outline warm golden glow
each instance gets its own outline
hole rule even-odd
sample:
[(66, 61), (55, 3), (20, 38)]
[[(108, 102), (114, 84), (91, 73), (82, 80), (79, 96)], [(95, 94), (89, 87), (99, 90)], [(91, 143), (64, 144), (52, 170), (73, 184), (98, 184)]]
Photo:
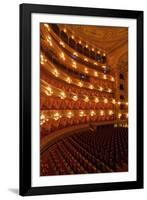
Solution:
[(71, 38), (74, 39), (74, 36), (72, 34)]
[(104, 111), (102, 109), (100, 112), (101, 117), (102, 116), (104, 115)]
[(66, 33), (67, 32), (65, 28), (62, 30)]
[(63, 52), (60, 54), (60, 58), (64, 60), (65, 60), (65, 56)]
[(71, 98), (75, 101), (79, 100), (78, 99), (77, 95), (75, 95)]
[(60, 45), (64, 47), (65, 47), (64, 43), (61, 41), (60, 40)]
[(92, 116), (94, 116), (96, 114), (95, 111), (91, 111), (90, 114)]
[(79, 115), (80, 117), (84, 116), (84, 111), (80, 111)]
[(84, 58), (84, 61), (88, 62), (88, 59), (86, 58)]
[(73, 112), (69, 111), (67, 114), (68, 119), (69, 118), (73, 117)]
[(96, 76), (98, 76), (98, 72), (96, 71), (94, 71), (94, 76), (98, 77)]
[(94, 87), (91, 83), (89, 86), (90, 89), (94, 89)]
[(116, 103), (115, 99), (113, 99), (112, 102), (114, 105)]
[(66, 80), (69, 84), (72, 82), (71, 78), (69, 77), (67, 77)]
[(113, 113), (113, 111), (111, 110), (109, 110), (109, 115), (112, 115)]
[(88, 68), (86, 68), (84, 69), (85, 73), (88, 73)]
[(63, 90), (60, 94), (60, 98), (63, 99), (67, 98), (66, 97), (65, 91), (64, 93)]
[(98, 89), (101, 91), (103, 91), (103, 88), (101, 87)]
[(92, 51), (94, 51), (94, 48), (92, 48)]
[(47, 95), (50, 96), (53, 94), (52, 88), (48, 87), (47, 88)]
[(102, 76), (104, 77), (102, 78), (107, 79), (107, 76), (105, 75)]
[(105, 98), (104, 101), (104, 103), (108, 103), (108, 99)]
[(95, 61), (94, 64), (94, 65), (98, 65)]
[(55, 69), (54, 69), (53, 73), (57, 78), (59, 76), (59, 72)]
[(45, 119), (45, 117), (42, 113), (40, 119), (43, 120)]
[(96, 96), (95, 101), (97, 104), (99, 101), (99, 100)]
[(54, 121), (55, 120), (59, 120), (57, 119), (61, 118), (61, 116), (57, 111), (53, 116)]
[(79, 81), (78, 84), (81, 88), (83, 85), (83, 83)]
[(74, 56), (78, 56), (78, 55), (75, 51), (73, 54)]
[(90, 101), (89, 100), (88, 96), (85, 96), (84, 101), (86, 102)]
[(118, 118), (121, 118), (122, 114), (120, 112), (118, 115)]

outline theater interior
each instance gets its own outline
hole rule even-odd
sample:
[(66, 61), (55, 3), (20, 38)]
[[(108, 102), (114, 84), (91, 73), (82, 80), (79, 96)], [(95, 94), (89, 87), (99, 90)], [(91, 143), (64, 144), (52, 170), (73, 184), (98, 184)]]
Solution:
[(101, 26), (81, 25), (59, 24), (53, 24), (41, 23), (40, 26), (40, 176), (63, 175), (77, 174), (98, 173), (123, 172), (128, 171), (128, 27), (113, 27)]

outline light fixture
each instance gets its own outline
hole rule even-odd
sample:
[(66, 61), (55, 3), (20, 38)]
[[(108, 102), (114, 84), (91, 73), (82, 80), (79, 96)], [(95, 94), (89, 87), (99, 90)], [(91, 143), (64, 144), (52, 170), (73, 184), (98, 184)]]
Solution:
[(99, 101), (99, 100), (96, 96), (95, 101), (97, 104)]
[(107, 79), (107, 76), (105, 75), (102, 76), (104, 77), (102, 78)]
[(85, 96), (84, 101), (86, 102), (90, 101), (89, 100), (88, 96)]
[(91, 83), (89, 86), (90, 89), (94, 89), (94, 87)]
[(102, 91), (103, 91), (103, 87), (99, 87), (99, 90)]
[(109, 110), (109, 115), (112, 115), (113, 113), (113, 111), (111, 110)]
[(72, 34), (71, 38), (74, 39), (74, 36)]
[(108, 91), (110, 94), (112, 91), (112, 89), (109, 88)]
[(94, 65), (98, 65), (95, 61), (94, 64)]
[(69, 111), (67, 114), (68, 119), (69, 118), (73, 117), (73, 112)]
[(47, 95), (50, 96), (53, 94), (52, 88), (48, 87), (47, 88)]
[(78, 56), (78, 55), (75, 51), (73, 54), (74, 56)]
[(83, 83), (79, 81), (78, 84), (81, 88), (83, 85)]
[(60, 94), (60, 98), (63, 99), (67, 98), (66, 97), (65, 91), (64, 93), (63, 90)]
[(64, 61), (65, 59), (65, 57), (63, 51), (60, 55), (60, 56)]
[(61, 41), (60, 40), (60, 45), (64, 47), (65, 47), (64, 43)]
[(45, 119), (45, 115), (43, 114), (42, 113), (40, 119), (43, 120)]
[(104, 115), (104, 111), (102, 109), (100, 112), (101, 117), (102, 116)]
[(94, 76), (98, 77), (96, 76), (98, 76), (98, 72), (96, 71), (94, 71)]
[(112, 102), (114, 105), (116, 103), (115, 99), (113, 99)]
[(85, 73), (88, 73), (88, 69), (86, 68), (84, 69)]
[(81, 44), (81, 40), (79, 40), (79, 44)]
[(121, 118), (122, 114), (120, 112), (118, 115), (118, 118)]
[(88, 48), (88, 47), (87, 43), (85, 47)]
[(62, 30), (66, 33), (67, 32), (65, 28)]
[(115, 81), (113, 76), (112, 78), (111, 76), (111, 81)]
[(88, 59), (86, 58), (84, 58), (84, 61), (88, 62)]
[(53, 73), (57, 78), (59, 76), (59, 72), (55, 69), (54, 69)]
[(55, 114), (54, 112), (53, 119), (55, 120), (59, 120), (57, 119), (61, 118), (61, 116), (57, 111)]
[(94, 48), (92, 48), (92, 51), (94, 51)]
[(79, 115), (80, 117), (84, 116), (84, 112), (82, 111), (80, 111)]
[(117, 102), (118, 105), (122, 104), (120, 103), (122, 102)]
[(96, 114), (95, 111), (90, 111), (90, 115), (93, 116)]
[(72, 82), (71, 78), (69, 77), (67, 77), (66, 80), (69, 84)]
[(108, 99), (105, 98), (104, 101), (104, 103), (108, 103)]
[(47, 29), (49, 27), (48, 24), (44, 24), (44, 25)]
[(79, 100), (78, 99), (77, 95), (75, 95), (71, 98), (75, 101)]

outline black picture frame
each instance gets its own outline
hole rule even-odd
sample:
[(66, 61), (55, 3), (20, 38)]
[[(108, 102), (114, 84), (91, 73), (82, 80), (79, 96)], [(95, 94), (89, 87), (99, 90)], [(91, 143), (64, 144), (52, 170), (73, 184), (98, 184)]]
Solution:
[[(143, 188), (143, 11), (121, 10), (108, 9), (90, 8), (75, 7), (59, 6), (47, 5), (25, 4), (21, 4), (20, 7), (20, 123), (20, 163), (19, 170), (20, 168), (19, 181), (19, 194), (23, 196), (33, 195), (54, 194), (65, 193), (88, 192), (100, 191), (136, 189)], [(82, 184), (78, 185), (56, 186), (34, 187), (31, 186), (31, 74), (31, 13), (45, 13), (70, 15), (89, 16), (116, 17), (120, 18), (137, 19), (137, 85), (137, 125), (137, 154), (136, 152), (137, 160), (137, 181), (120, 182), (104, 183)]]

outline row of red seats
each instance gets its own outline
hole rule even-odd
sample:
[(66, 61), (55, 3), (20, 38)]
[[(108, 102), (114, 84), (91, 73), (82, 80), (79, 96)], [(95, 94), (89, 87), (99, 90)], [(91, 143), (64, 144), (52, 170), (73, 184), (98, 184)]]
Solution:
[(69, 174), (97, 173), (112, 172), (119, 172), (128, 170), (128, 128), (115, 128), (110, 125), (106, 126), (98, 126), (96, 131), (92, 133), (89, 131), (80, 132), (73, 135), (59, 140), (53, 145), (46, 150), (46, 151), (41, 154), (41, 175), (44, 176), (48, 175)]

